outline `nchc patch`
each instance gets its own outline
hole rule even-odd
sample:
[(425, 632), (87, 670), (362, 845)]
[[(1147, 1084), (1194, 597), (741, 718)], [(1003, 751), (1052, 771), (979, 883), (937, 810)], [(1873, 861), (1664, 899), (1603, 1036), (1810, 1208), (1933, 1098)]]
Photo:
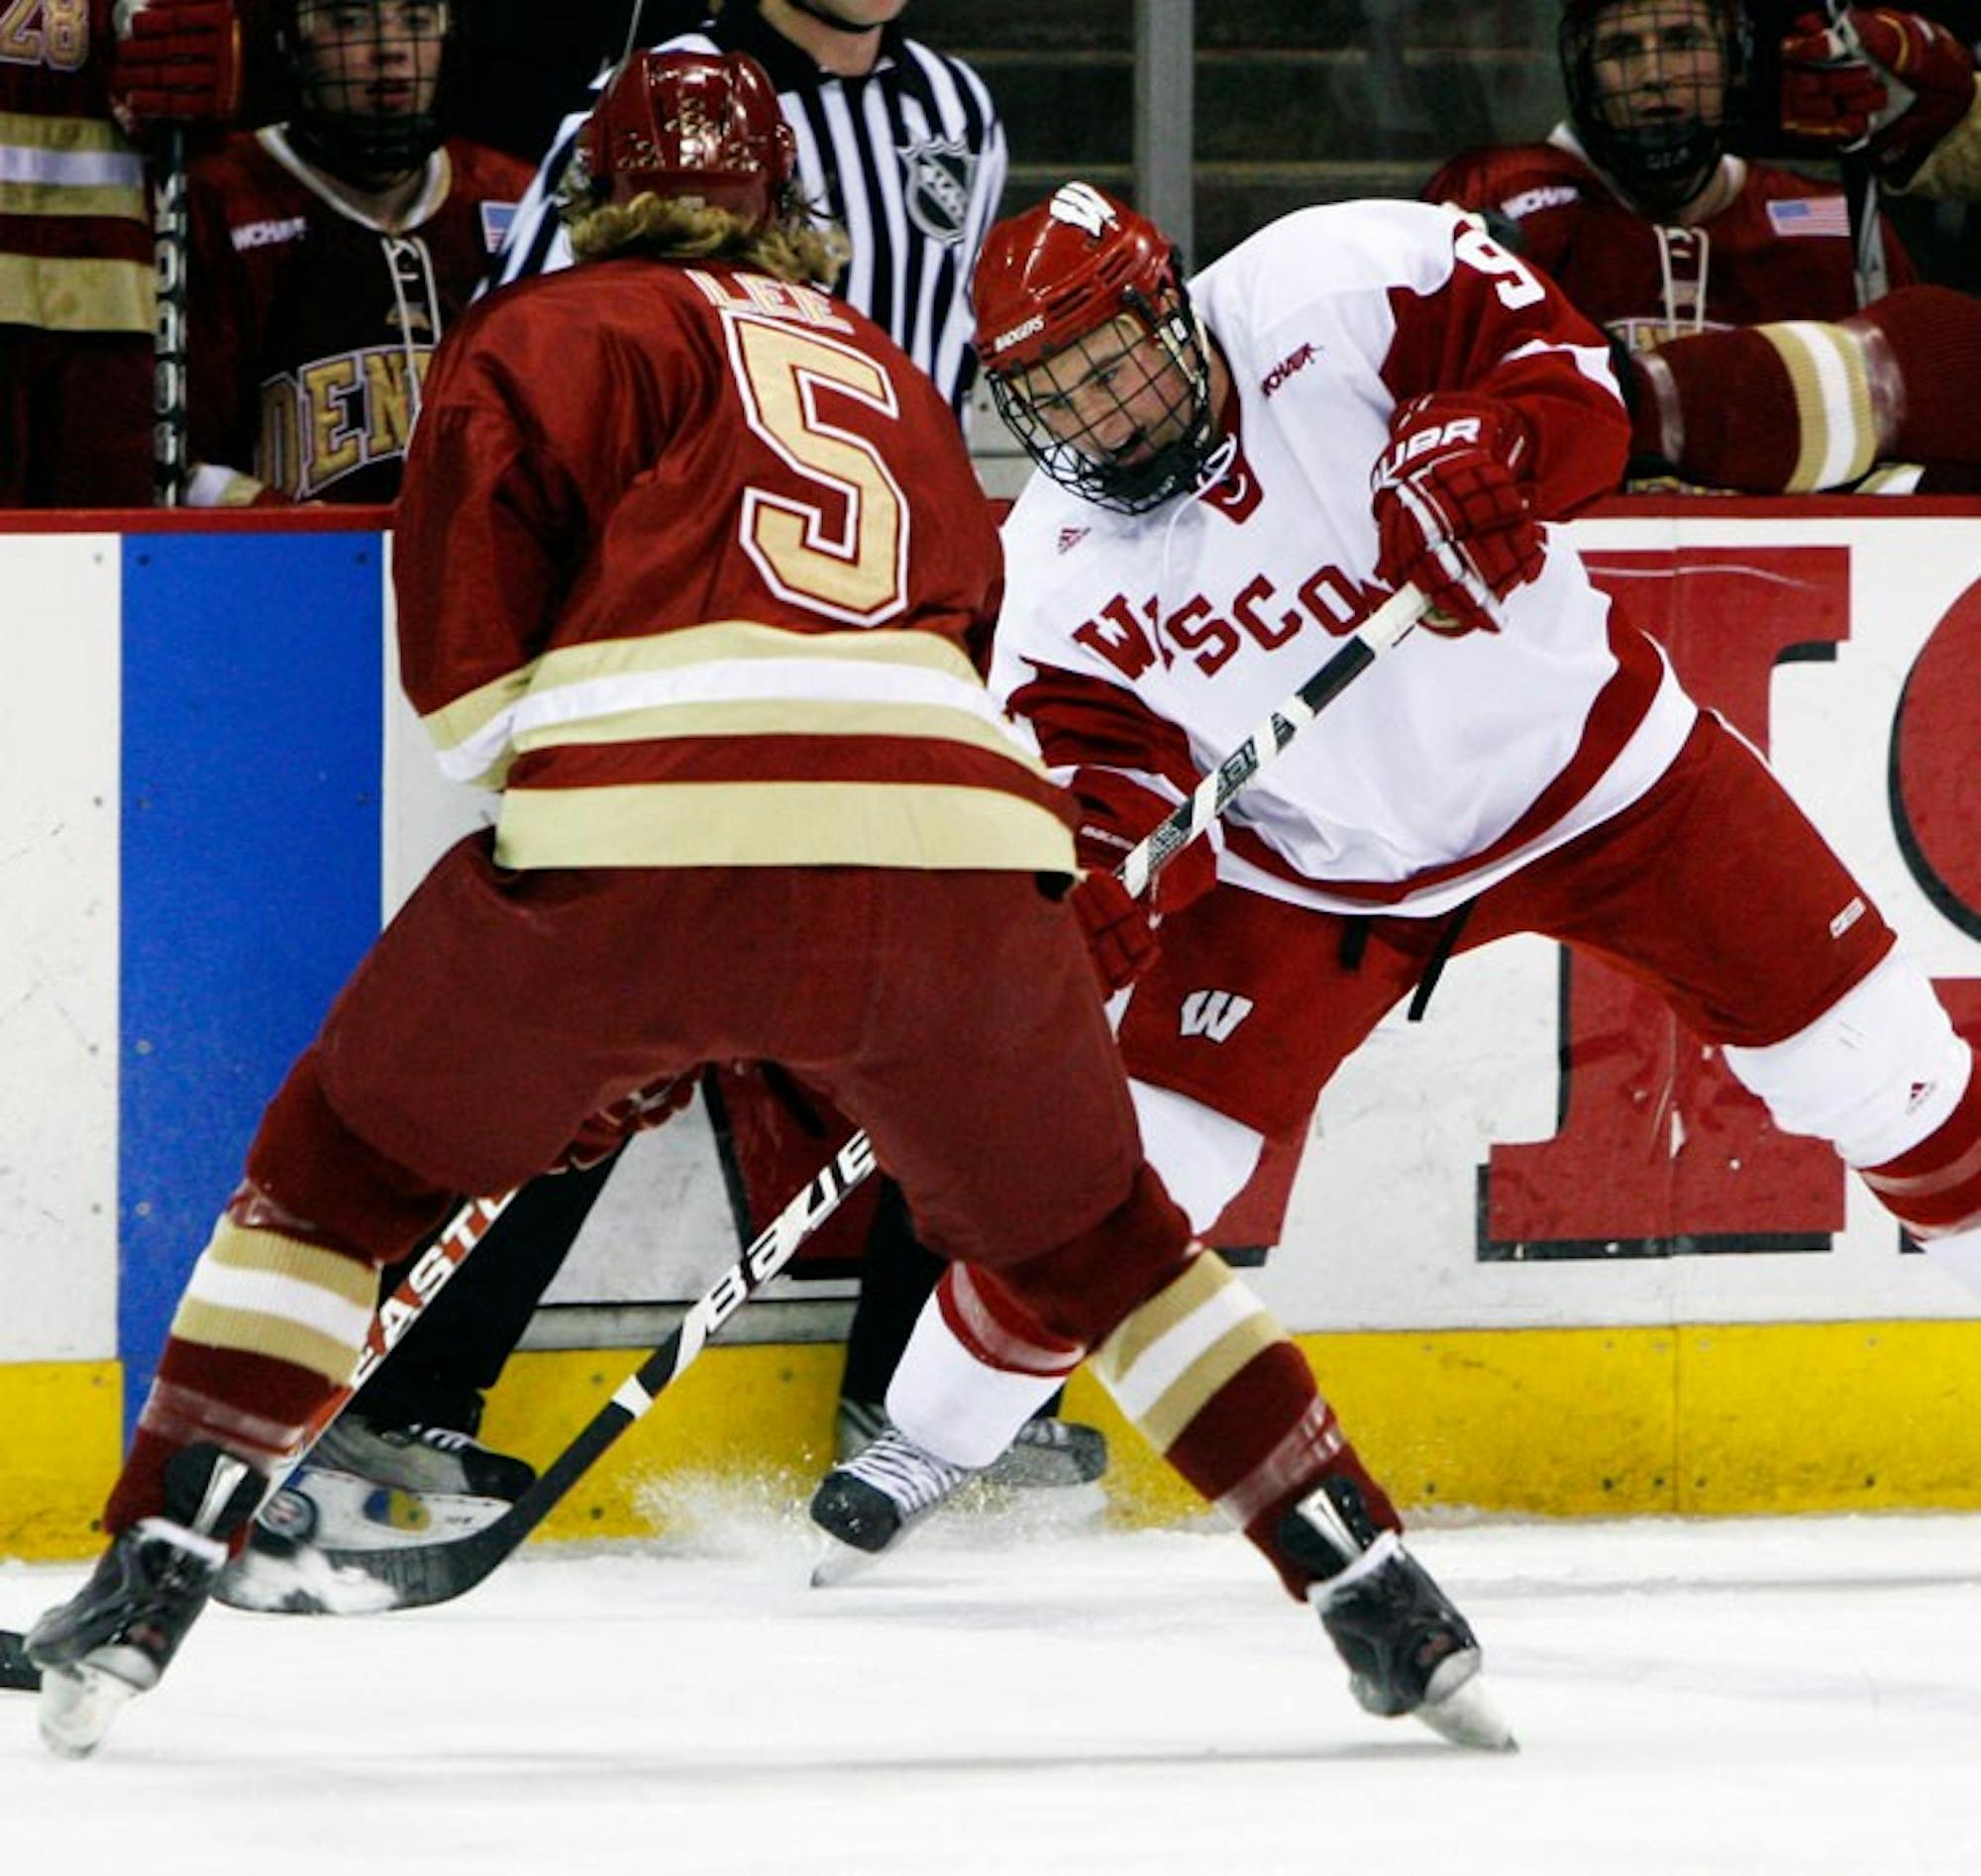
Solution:
[(971, 186), (978, 158), (961, 140), (928, 140), (896, 148), (903, 167), (903, 199), (910, 220), (928, 237), (948, 245), (960, 245), (967, 225)]

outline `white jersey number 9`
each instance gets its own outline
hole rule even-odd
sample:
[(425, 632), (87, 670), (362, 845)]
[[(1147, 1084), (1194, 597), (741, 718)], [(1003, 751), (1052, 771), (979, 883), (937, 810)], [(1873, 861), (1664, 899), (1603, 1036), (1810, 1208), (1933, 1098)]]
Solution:
[(1492, 240), (1478, 225), (1469, 222), (1458, 231), (1453, 248), (1459, 261), (1496, 280), (1496, 295), (1507, 310), (1517, 311), (1540, 302), (1545, 296), (1545, 287), (1521, 260)]

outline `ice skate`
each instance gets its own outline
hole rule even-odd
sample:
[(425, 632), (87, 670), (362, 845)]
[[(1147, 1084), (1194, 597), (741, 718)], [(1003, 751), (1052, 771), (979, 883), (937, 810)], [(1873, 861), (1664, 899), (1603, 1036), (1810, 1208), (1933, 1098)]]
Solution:
[(1480, 1676), (1483, 1655), (1469, 1625), (1394, 1532), (1375, 1526), (1352, 1480), (1331, 1477), (1291, 1510), (1280, 1527), (1281, 1545), (1303, 1566), (1324, 1574), (1307, 1592), (1326, 1631), (1350, 1670), (1352, 1695), (1367, 1712), (1383, 1717), (1410, 1716), (1453, 1743), (1480, 1750), (1514, 1751), (1517, 1742), (1486, 1695)]
[(84, 1587), (66, 1604), (44, 1615), (27, 1635), (27, 1656), (43, 1675), (38, 1719), (44, 1743), (61, 1756), (84, 1757), (96, 1749), (125, 1703), (156, 1686), (204, 1606), (227, 1559), (227, 1537), (251, 1514), (264, 1483), (249, 1466), (211, 1446), (195, 1446), (176, 1454), (167, 1465), (165, 1513), (146, 1518), (118, 1534)]
[(528, 1463), (482, 1445), (468, 1432), (422, 1424), (384, 1427), (364, 1416), (347, 1414), (331, 1425), (312, 1454), (312, 1462), (264, 1507), (240, 1557), (224, 1571), (214, 1594), (229, 1607), (262, 1612), (316, 1615), (367, 1615), (395, 1607), (398, 1594), (365, 1567), (380, 1552), (452, 1540), (491, 1523), (535, 1481)]
[(810, 1516), (831, 1541), (828, 1553), (813, 1569), (812, 1587), (831, 1587), (857, 1576), (980, 1473), (939, 1459), (888, 1424), (853, 1458), (828, 1473), (811, 1500)]
[[(988, 1484), (1020, 1489), (1066, 1489), (1094, 1483), (1105, 1474), (1108, 1458), (1105, 1437), (1097, 1427), (1041, 1413), (1023, 1424), (1005, 1452), (982, 1473)], [(835, 1454), (840, 1465), (858, 1457), (886, 1427), (885, 1409), (879, 1404), (842, 1400), (835, 1418)]]

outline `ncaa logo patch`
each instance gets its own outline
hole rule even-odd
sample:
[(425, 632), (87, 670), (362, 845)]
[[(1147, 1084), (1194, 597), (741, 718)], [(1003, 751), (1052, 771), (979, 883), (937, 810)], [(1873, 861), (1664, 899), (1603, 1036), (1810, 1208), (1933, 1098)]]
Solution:
[(908, 217), (922, 233), (945, 245), (956, 246), (963, 240), (968, 218), (971, 186), (979, 160), (961, 140), (929, 140), (896, 148), (903, 169), (903, 196)]

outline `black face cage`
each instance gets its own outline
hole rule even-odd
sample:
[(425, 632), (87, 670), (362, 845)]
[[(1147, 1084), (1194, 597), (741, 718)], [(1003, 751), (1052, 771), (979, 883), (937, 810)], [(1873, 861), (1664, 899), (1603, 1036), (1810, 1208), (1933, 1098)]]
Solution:
[[(989, 375), (996, 411), (1037, 466), (1056, 482), (1097, 506), (1128, 514), (1142, 513), (1197, 485), (1216, 447), (1205, 345), (1185, 289), (1179, 281), (1165, 289), (1157, 306), (1132, 289), (1123, 295), (1123, 310), (1138, 316), (1158, 343), (1117, 357), (1120, 338), (1111, 322), (1075, 341), (1026, 373)], [(1176, 433), (1143, 454), (1150, 426), (1143, 424), (1110, 448), (1099, 443), (1111, 415), (1120, 412), (1152, 385), (1157, 387), (1162, 409), (1156, 429)], [(1083, 400), (1093, 413), (1076, 431), (1054, 430), (1045, 413), (1072, 409), (1075, 395), (1090, 384), (1099, 387)]]
[[(1632, 21), (1649, 37), (1642, 63), (1654, 75), (1668, 65), (1664, 89), (1679, 115), (1652, 123), (1631, 122), (1621, 99), (1605, 93), (1597, 74), (1598, 54), (1616, 9), (1600, 4), (1573, 7), (1564, 17), (1560, 32), (1560, 54), (1571, 119), (1589, 156), (1647, 210), (1666, 211), (1682, 207), (1699, 193), (1721, 156), (1745, 67), (1743, 30), (1739, 12), (1725, 0), (1649, 1), (1631, 8)], [(1666, 40), (1702, 20), (1718, 52), (1720, 80), (1719, 99), (1706, 97), (1688, 58)]]
[[(291, 124), (307, 154), (336, 175), (355, 181), (400, 175), (421, 165), (443, 140), (439, 92), (445, 81), (454, 6), (444, 0), (298, 0), (283, 39), (296, 101)], [(422, 67), (441, 74), (425, 109), (383, 108), (374, 88), (382, 80), (411, 82)], [(347, 63), (358, 68), (339, 71), (305, 33), (313, 25), (319, 33), (328, 25), (348, 49)]]

